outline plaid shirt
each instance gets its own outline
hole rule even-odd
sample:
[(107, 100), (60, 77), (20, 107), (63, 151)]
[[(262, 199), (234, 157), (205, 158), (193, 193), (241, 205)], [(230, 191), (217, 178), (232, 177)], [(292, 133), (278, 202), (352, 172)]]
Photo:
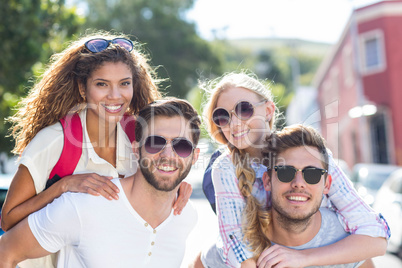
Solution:
[[(220, 234), (217, 246), (224, 262), (231, 267), (238, 267), (240, 263), (252, 257), (252, 253), (247, 245), (243, 240), (242, 225), (242, 213), (245, 206), (245, 200), (241, 194), (238, 185), (238, 180), (235, 174), (235, 168), (231, 160), (229, 152), (225, 151), (213, 164), (212, 175), (212, 180), (214, 185), (216, 198), (216, 204)], [(335, 163), (331, 152), (329, 152), (329, 173), (332, 177), (332, 182), (329, 193), (323, 198), (322, 206), (330, 206), (335, 210), (342, 225), (346, 231), (355, 234), (368, 235), (374, 237), (384, 237), (389, 238), (390, 232), (388, 225), (382, 216), (374, 212), (359, 196), (349, 180), (342, 171)], [(262, 175), (266, 171), (266, 167), (260, 164), (251, 164), (256, 174), (256, 178), (253, 188), (252, 193), (261, 203), (265, 203), (270, 200), (270, 193), (264, 190), (262, 179)]]

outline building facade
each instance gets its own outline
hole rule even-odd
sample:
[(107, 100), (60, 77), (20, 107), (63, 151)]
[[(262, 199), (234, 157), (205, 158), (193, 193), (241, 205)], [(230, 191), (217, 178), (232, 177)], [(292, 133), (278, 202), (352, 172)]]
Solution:
[(351, 16), (338, 43), (334, 47), (332, 51), (320, 66), (314, 80), (314, 85), (318, 91), (318, 100), (321, 116), (321, 130), (335, 156), (345, 160), (350, 167), (359, 162), (374, 163), (386, 163), (402, 165), (402, 4), (401, 0), (394, 1), (384, 1), (361, 8), (355, 10)]

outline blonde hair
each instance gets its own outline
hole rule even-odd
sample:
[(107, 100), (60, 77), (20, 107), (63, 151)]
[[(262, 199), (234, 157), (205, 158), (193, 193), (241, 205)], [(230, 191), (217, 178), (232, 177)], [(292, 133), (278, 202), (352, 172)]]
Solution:
[[(229, 73), (211, 82), (205, 87), (207, 91), (209, 90), (210, 96), (204, 112), (204, 116), (207, 120), (207, 128), (212, 138), (222, 144), (226, 144), (231, 152), (232, 161), (236, 169), (236, 175), (238, 179), (238, 184), (241, 194), (246, 198), (246, 206), (245, 211), (249, 211), (245, 218), (246, 222), (258, 228), (268, 220), (269, 214), (263, 209), (261, 209), (261, 205), (258, 201), (252, 194), (253, 185), (255, 181), (255, 173), (250, 164), (250, 157), (244, 150), (236, 148), (226, 139), (220, 127), (213, 123), (212, 114), (217, 105), (217, 101), (223, 92), (228, 89), (237, 87), (246, 89), (256, 94), (262, 102), (264, 100), (273, 102), (273, 98), (271, 90), (260, 81), (252, 74), (248, 74), (244, 72), (238, 73)], [(259, 245), (255, 244), (254, 231), (250, 232), (246, 228), (246, 233), (250, 233), (248, 236), (251, 248), (262, 252), (263, 248)], [(275, 122), (275, 111), (269, 122), (271, 130), (274, 128)]]
[[(268, 173), (271, 178), (272, 173), (272, 169), (276, 162), (277, 157), (282, 153), (288, 149), (303, 146), (315, 147), (320, 152), (322, 159), (323, 167), (328, 170), (328, 154), (326, 148), (325, 141), (319, 133), (312, 127), (300, 125), (292, 125), (278, 132), (274, 132), (266, 139), (267, 143), (262, 152), (264, 158), (270, 162), (266, 164), (268, 168)], [(251, 220), (242, 227), (245, 234), (244, 238), (250, 243), (255, 258), (259, 257), (263, 250), (272, 245), (266, 235), (266, 231), (270, 222), (270, 212), (265, 207), (261, 207), (257, 210), (247, 206), (244, 212), (244, 217)], [(252, 220), (259, 216), (260, 221)], [(261, 214), (266, 217), (261, 217), (260, 216)], [(327, 175), (325, 174), (325, 179)]]
[(97, 34), (86, 36), (72, 43), (62, 52), (52, 56), (49, 66), (40, 79), (32, 88), (24, 99), (20, 102), (18, 112), (12, 117), (8, 119), (13, 124), (11, 128), (11, 133), (15, 140), (16, 144), (13, 152), (17, 154), (21, 153), (38, 132), (44, 128), (57, 122), (70, 112), (76, 112), (83, 108), (81, 104), (86, 103), (79, 91), (79, 84), (85, 88), (88, 77), (106, 62), (122, 62), (128, 65), (133, 75), (133, 98), (129, 106), (128, 113), (134, 114), (151, 102), (161, 97), (157, 85), (161, 81), (156, 79), (155, 71), (148, 65), (148, 59), (146, 55), (141, 52), (141, 48), (139, 44), (134, 42), (134, 49), (130, 52), (120, 46), (111, 44), (108, 48), (100, 52), (94, 53), (88, 51), (84, 45), (86, 41), (97, 38), (102, 38), (108, 40), (116, 38), (128, 38), (123, 35), (114, 35), (102, 32)]

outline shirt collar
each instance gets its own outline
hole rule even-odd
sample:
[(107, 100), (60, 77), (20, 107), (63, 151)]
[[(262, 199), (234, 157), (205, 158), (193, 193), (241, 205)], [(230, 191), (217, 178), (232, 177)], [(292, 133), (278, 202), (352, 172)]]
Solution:
[[(137, 168), (137, 159), (133, 153), (131, 144), (129, 139), (122, 127), (119, 121), (117, 124), (117, 128), (116, 161), (116, 168), (120, 174), (127, 176), (135, 173)], [(93, 147), (88, 134), (86, 124), (86, 109), (84, 109), (79, 115), (81, 119), (83, 131), (83, 155), (84, 155), (83, 159), (85, 162), (85, 166), (87, 166), (90, 160), (96, 164), (101, 164), (107, 161), (98, 156)]]

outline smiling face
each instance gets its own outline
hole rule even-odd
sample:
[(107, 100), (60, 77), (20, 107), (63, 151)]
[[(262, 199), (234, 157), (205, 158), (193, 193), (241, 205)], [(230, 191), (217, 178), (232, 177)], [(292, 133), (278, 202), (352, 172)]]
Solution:
[[(263, 178), (265, 187), (267, 191), (271, 191), (272, 203), (272, 212), (273, 218), (280, 218), (284, 222), (300, 221), (307, 220), (318, 211), (321, 204), (323, 195), (328, 193), (331, 181), (328, 177), (326, 181), (323, 175), (319, 183), (312, 185), (306, 183), (300, 171), (296, 172), (296, 177), (289, 183), (280, 182), (274, 169), (271, 174), (271, 178), (265, 173)], [(321, 155), (315, 147), (305, 146), (289, 148), (277, 156), (282, 160), (281, 165), (288, 165), (293, 166), (297, 169), (301, 169), (308, 167), (324, 168), (321, 158), (316, 155)]]
[[(87, 81), (85, 93), (88, 108), (87, 115), (87, 119), (105, 122), (118, 122), (129, 106), (133, 95), (133, 84), (131, 71), (127, 65), (121, 62), (114, 63), (112, 62), (106, 62), (93, 72), (92, 73)], [(84, 93), (80, 90), (82, 95)]]
[(247, 101), (254, 104), (254, 113), (250, 119), (246, 120), (242, 120), (232, 113), (231, 114), (231, 119), (229, 124), (221, 128), (223, 134), (228, 141), (238, 149), (243, 149), (250, 152), (263, 148), (264, 140), (266, 136), (270, 131), (269, 124), (274, 112), (274, 106), (272, 102), (268, 101), (260, 105), (255, 105), (261, 102), (263, 99), (253, 92), (244, 88), (233, 87), (224, 90), (218, 98), (216, 107), (223, 108), (229, 111), (234, 110), (235, 105), (240, 101)]
[[(192, 166), (198, 158), (199, 150), (198, 148), (194, 149), (191, 155), (185, 158), (178, 156), (172, 147), (172, 143), (168, 143), (163, 150), (155, 154), (149, 154), (142, 145), (139, 150), (140, 155), (140, 159), (139, 159), (141, 172), (150, 185), (152, 185), (156, 190), (163, 191), (171, 191), (177, 187), (180, 183), (188, 174)], [(161, 116), (156, 116), (148, 125), (145, 130), (143, 137), (145, 138), (151, 135), (156, 135), (164, 137), (169, 141), (175, 138), (180, 137), (185, 138), (192, 142), (192, 134), (187, 120), (180, 116), (169, 117)]]

